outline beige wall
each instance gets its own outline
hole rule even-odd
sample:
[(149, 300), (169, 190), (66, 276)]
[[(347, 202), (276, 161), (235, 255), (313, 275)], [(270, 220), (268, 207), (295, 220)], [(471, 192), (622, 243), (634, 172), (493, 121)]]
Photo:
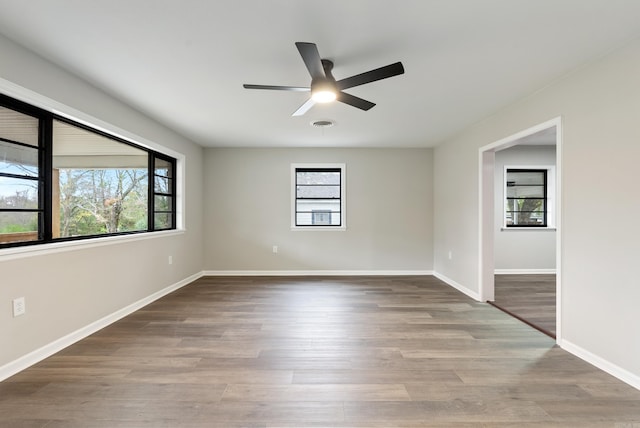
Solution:
[[(80, 246), (59, 248), (54, 253), (51, 246), (41, 246), (23, 255), (0, 249), (0, 378), (12, 368), (7, 366), (16, 360), (149, 296), (201, 272), (202, 266), (202, 149), (82, 81), (0, 37), (0, 92), (81, 119), (140, 142), (153, 144), (155, 148), (183, 155), (186, 167), (185, 188), (185, 232), (171, 235), (144, 235), (151, 239), (135, 240), (100, 240), (101, 246), (88, 246), (88, 241)], [(11, 302), (13, 298), (26, 297), (26, 315), (12, 318)], [(168, 255), (173, 255), (173, 265), (168, 264)]]
[[(205, 154), (205, 271), (248, 271), (287, 272), (330, 271), (335, 272), (432, 271), (432, 149), (206, 149)], [(291, 231), (291, 163), (346, 163), (346, 231)], [(274, 245), (280, 247), (277, 255), (271, 251)]]
[[(634, 214), (640, 212), (640, 199), (638, 195), (640, 147), (640, 127), (638, 123), (640, 108), (640, 40), (636, 40), (626, 47), (574, 73), (465, 131), (435, 149), (435, 179), (434, 266), (436, 271), (458, 283), (473, 293), (477, 293), (479, 256), (478, 186), (479, 148), (556, 117), (562, 116), (561, 177), (562, 218), (559, 230), (562, 248), (561, 255), (562, 311), (560, 344), (565, 347), (640, 387), (640, 346), (635, 327), (640, 325), (640, 287), (638, 283), (637, 262), (640, 258), (640, 225)], [(459, 257), (448, 260), (446, 255), (449, 248)]]

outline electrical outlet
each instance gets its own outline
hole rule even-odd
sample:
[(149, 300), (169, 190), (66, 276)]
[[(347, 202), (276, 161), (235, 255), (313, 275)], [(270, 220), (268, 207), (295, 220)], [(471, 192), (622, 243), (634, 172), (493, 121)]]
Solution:
[(168, 264), (171, 265), (173, 264), (173, 258), (170, 254), (170, 256), (168, 256)]
[(451, 260), (452, 260), (453, 255), (451, 250), (449, 250), (448, 255), (448, 259)]
[(13, 300), (13, 316), (16, 317), (25, 314), (26, 310), (26, 306), (25, 299), (24, 297), (20, 297)]
[(278, 246), (274, 245), (272, 248), (273, 253), (278, 253)]

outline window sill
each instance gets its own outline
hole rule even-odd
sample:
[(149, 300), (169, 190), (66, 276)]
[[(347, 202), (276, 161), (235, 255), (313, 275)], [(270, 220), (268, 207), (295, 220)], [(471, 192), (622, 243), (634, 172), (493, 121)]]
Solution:
[(291, 229), (293, 231), (315, 231), (313, 232), (322, 231), (346, 231), (346, 226), (339, 226), (335, 227), (329, 226), (292, 226)]
[(92, 248), (129, 242), (172, 236), (181, 235), (185, 233), (186, 229), (172, 230), (140, 233), (127, 235), (109, 236), (100, 237), (70, 241), (56, 242), (17, 247), (11, 247), (0, 250), (0, 261), (23, 258), (33, 256), (40, 256), (69, 251)]
[(500, 231), (556, 231), (556, 227), (501, 227)]

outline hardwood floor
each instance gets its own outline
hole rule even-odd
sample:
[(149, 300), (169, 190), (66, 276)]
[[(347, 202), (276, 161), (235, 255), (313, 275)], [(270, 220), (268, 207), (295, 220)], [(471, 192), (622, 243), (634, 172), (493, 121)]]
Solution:
[(489, 305), (476, 302), (431, 277), (248, 278), (205, 278), (194, 282), (30, 368), (0, 383), (0, 427), (432, 427), (640, 427), (640, 392), (553, 345), (555, 341)]
[(493, 305), (525, 322), (554, 338), (556, 337), (556, 278), (554, 274), (516, 275), (495, 275), (495, 299)]

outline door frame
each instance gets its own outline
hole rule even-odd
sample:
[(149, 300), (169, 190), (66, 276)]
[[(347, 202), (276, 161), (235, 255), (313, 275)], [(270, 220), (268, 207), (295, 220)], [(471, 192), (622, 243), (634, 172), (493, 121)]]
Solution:
[(561, 192), (562, 164), (562, 117), (558, 117), (539, 124), (479, 148), (479, 266), (478, 276), (480, 300), (484, 302), (494, 300), (495, 294), (495, 285), (494, 278), (495, 272), (494, 245), (495, 223), (494, 211), (495, 191), (494, 181), (495, 171), (495, 152), (517, 145), (518, 140), (543, 130), (556, 126), (556, 168), (555, 191), (556, 199), (555, 203), (556, 231), (556, 342), (561, 344), (562, 332), (562, 292), (562, 266), (561, 235), (562, 196)]

